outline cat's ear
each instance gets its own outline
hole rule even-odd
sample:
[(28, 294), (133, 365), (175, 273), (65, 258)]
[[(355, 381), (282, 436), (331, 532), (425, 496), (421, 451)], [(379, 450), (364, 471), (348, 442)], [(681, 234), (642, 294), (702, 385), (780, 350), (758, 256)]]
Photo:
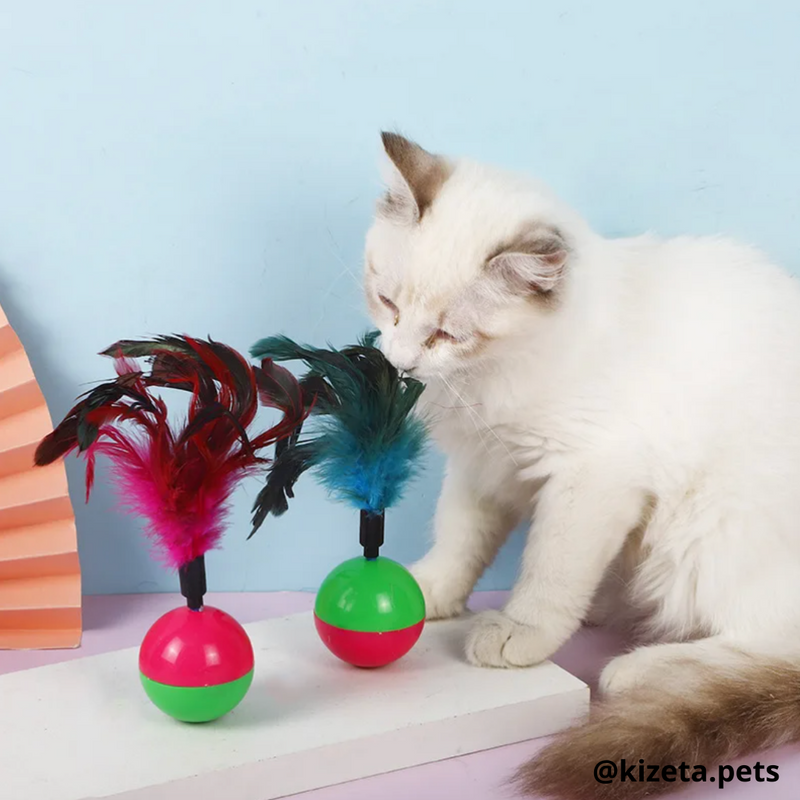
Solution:
[(569, 250), (565, 241), (559, 232), (551, 228), (542, 229), (536, 228), (517, 240), (501, 247), (487, 262), (486, 270), (496, 280), (500, 280), (506, 288), (516, 294), (529, 294), (546, 295), (554, 291), (563, 277), (568, 260)]
[(412, 223), (420, 221), (432, 204), (441, 188), (452, 172), (452, 167), (445, 157), (430, 153), (415, 143), (396, 133), (382, 132), (381, 137), (385, 153), (388, 157), (386, 181), (388, 189), (379, 205), (379, 213), (386, 217), (403, 222)]

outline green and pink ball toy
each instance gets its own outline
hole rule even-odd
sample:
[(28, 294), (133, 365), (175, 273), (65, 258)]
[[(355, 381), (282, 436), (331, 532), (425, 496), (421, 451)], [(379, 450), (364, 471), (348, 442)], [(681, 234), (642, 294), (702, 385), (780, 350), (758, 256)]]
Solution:
[[(376, 544), (367, 542), (364, 556), (345, 561), (330, 572), (321, 585), (316, 597), (314, 615), (316, 629), (323, 643), (336, 656), (351, 665), (366, 668), (382, 667), (399, 659), (411, 650), (423, 631), (425, 616), (424, 598), (417, 582), (406, 568), (395, 561), (378, 555)], [(368, 521), (367, 525), (383, 524), (382, 517)], [(367, 515), (362, 511), (362, 526)]]

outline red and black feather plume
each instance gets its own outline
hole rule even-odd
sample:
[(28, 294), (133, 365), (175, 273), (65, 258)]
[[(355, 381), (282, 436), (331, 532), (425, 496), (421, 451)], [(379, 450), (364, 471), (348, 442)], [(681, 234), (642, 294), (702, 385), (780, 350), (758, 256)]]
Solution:
[[(109, 457), (124, 508), (147, 521), (146, 532), (162, 552), (165, 563), (179, 571), (217, 545), (223, 534), (230, 496), (239, 480), (271, 463), (260, 451), (294, 434), (309, 411), (310, 402), (292, 373), (268, 360), (254, 367), (234, 349), (213, 341), (181, 336), (165, 336), (147, 340), (120, 340), (101, 353), (115, 359), (117, 379), (98, 385), (83, 396), (55, 429), (39, 444), (34, 458), (37, 465), (48, 464), (75, 451), (86, 458), (86, 500), (93, 487), (94, 463), (98, 453)], [(188, 410), (182, 424), (171, 425), (166, 403), (155, 391), (168, 388), (190, 393)], [(259, 396), (283, 415), (275, 425), (255, 434), (250, 433), (259, 405)], [(136, 358), (149, 360), (149, 370), (139, 368)]]

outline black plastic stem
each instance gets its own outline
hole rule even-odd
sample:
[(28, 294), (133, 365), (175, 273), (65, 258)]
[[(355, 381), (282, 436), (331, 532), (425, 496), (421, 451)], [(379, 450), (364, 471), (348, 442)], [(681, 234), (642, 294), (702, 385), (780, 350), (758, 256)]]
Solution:
[(379, 548), (384, 544), (384, 521), (385, 517), (384, 512), (374, 513), (362, 509), (360, 517), (360, 543), (364, 549), (364, 556), (368, 559), (376, 559), (379, 554)]
[(206, 573), (205, 569), (204, 556), (199, 556), (192, 561), (180, 568), (179, 573), (181, 593), (186, 599), (189, 609), (194, 610), (200, 610), (203, 606), (203, 598), (207, 590), (206, 583)]

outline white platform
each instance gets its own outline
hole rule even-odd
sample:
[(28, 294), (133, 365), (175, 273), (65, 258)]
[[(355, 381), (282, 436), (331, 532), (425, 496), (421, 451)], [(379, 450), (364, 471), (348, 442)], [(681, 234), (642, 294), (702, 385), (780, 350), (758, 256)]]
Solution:
[(151, 705), (138, 682), (137, 647), (0, 676), (0, 784), (3, 798), (14, 800), (182, 800), (269, 800), (308, 790), (551, 734), (588, 713), (589, 687), (551, 662), (526, 670), (483, 670), (467, 664), (461, 655), (467, 620), (429, 624), (413, 651), (394, 665), (374, 671), (352, 669), (329, 654), (317, 637), (310, 613), (246, 625), (256, 652), (256, 675), (249, 693), (235, 711), (212, 724), (190, 725), (174, 722)]

